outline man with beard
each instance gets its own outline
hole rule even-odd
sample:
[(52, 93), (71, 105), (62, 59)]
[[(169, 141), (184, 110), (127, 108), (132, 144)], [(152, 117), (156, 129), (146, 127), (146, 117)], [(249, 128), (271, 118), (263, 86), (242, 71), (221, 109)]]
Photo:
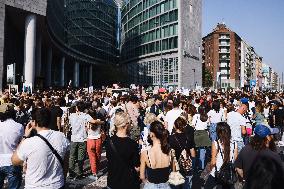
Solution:
[(271, 127), (267, 125), (263, 125), (259, 124), (261, 125), (257, 125), (254, 131), (255, 135), (251, 139), (250, 143), (243, 148), (240, 152), (235, 162), (235, 166), (239, 175), (244, 179), (242, 180), (246, 180), (248, 175), (249, 175), (251, 168), (253, 164), (257, 159), (258, 157), (263, 156), (273, 160), (277, 162), (281, 165), (281, 161), (280, 157), (276, 152), (276, 147), (273, 135), (277, 134), (280, 130), (276, 128), (271, 128)]

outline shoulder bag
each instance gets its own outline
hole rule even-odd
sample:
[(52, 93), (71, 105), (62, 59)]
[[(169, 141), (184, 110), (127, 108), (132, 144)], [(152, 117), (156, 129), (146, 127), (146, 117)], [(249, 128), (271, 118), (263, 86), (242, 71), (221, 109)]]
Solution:
[(169, 178), (168, 183), (172, 185), (177, 186), (185, 183), (185, 180), (181, 173), (179, 171), (179, 166), (175, 156), (175, 151), (172, 149), (170, 152), (170, 156), (171, 160), (172, 170), (169, 176)]
[(56, 157), (60, 163), (63, 169), (64, 166), (64, 163), (62, 158), (58, 153), (52, 146), (46, 138), (39, 134), (34, 135), (37, 136), (43, 140), (45, 142), (52, 152)]
[[(197, 130), (195, 129), (194, 136), (194, 140), (197, 148), (198, 147), (209, 147), (211, 146), (211, 142), (207, 131), (205, 130)], [(196, 126), (198, 119), (201, 119), (198, 117), (196, 121), (195, 126), (196, 128)]]
[(188, 149), (186, 149), (188, 145), (188, 140), (186, 136), (186, 147), (184, 148), (183, 149), (180, 143), (176, 137), (176, 135), (173, 135), (173, 136), (177, 142), (181, 151), (180, 157), (179, 157), (178, 161), (181, 171), (184, 175), (189, 175), (191, 170), (192, 170), (192, 161), (189, 151), (188, 153)]
[(60, 165), (61, 165), (64, 177), (64, 184), (66, 181), (65, 175), (66, 176), (64, 173), (64, 162), (62, 158), (58, 153), (49, 142), (46, 138), (39, 134), (35, 134), (35, 136), (37, 136), (43, 140), (45, 142), (52, 152), (56, 157), (60, 163)]

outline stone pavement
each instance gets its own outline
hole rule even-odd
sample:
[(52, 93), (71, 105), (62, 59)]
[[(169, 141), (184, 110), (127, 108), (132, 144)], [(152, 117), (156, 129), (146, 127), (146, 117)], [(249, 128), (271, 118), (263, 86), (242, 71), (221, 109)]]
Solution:
[[(100, 178), (96, 181), (95, 182), (87, 177), (81, 180), (71, 180), (67, 178), (66, 189), (101, 189), (105, 187), (106, 187), (107, 183), (107, 172), (106, 174), (107, 168), (107, 163), (106, 154), (104, 151), (101, 155), (101, 160), (100, 169), (99, 171), (103, 173), (103, 176), (99, 177)], [(84, 172), (90, 173), (90, 167), (89, 160), (86, 160), (84, 170)]]
[(107, 183), (107, 174), (106, 174), (102, 176), (95, 182), (92, 180), (87, 178), (80, 180), (74, 180), (72, 181), (67, 179), (67, 184), (66, 189), (102, 189), (106, 187)]

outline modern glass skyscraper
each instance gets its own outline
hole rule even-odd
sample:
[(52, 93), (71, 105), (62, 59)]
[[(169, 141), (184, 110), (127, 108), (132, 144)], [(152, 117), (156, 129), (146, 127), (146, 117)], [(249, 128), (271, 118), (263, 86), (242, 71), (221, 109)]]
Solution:
[[(0, 89), (5, 88), (7, 84), (27, 85), (37, 88), (56, 86), (63, 87), (71, 83), (75, 87), (96, 85), (100, 86), (116, 82), (129, 75), (128, 83), (192, 88), (196, 85), (201, 85), (201, 11), (202, 0), (34, 0), (33, 4), (28, 1), (21, 1), (21, 6), (15, 1), (0, 1), (0, 48), (0, 85)], [(5, 73), (9, 66), (15, 73), (11, 81), (7, 81)], [(120, 72), (120, 64), (125, 72)]]
[(117, 19), (118, 12), (118, 8), (113, 0), (48, 0), (47, 17), (48, 23), (52, 35), (54, 36), (57, 41), (59, 46), (65, 51), (77, 59), (80, 59), (98, 64), (101, 63), (117, 63), (118, 50), (117, 39), (118, 17)]
[(202, 0), (127, 0), (122, 6), (121, 47), (121, 63), (129, 75), (129, 82), (151, 85), (193, 88), (197, 85), (201, 85), (201, 73), (202, 69), (201, 58), (201, 46), (202, 42), (201, 35), (201, 20)]

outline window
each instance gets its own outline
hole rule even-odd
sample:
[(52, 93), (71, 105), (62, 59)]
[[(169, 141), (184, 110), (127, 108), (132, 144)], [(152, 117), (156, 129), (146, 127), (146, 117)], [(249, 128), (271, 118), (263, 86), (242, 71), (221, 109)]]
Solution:
[(161, 13), (165, 12), (165, 7), (164, 3), (161, 3), (160, 7), (161, 5)]
[(168, 50), (169, 49), (168, 44), (168, 39), (166, 39), (162, 41), (162, 50)]
[(178, 33), (178, 26), (179, 25), (175, 24), (173, 30), (173, 35), (177, 35)]
[(175, 47), (174, 42), (174, 38), (170, 38), (169, 41), (169, 47), (170, 49), (174, 49)]
[(156, 51), (160, 51), (160, 42), (158, 40), (156, 43)]
[(170, 31), (169, 35), (172, 36), (174, 35), (174, 25), (173, 25), (168, 26), (170, 27)]
[(163, 27), (162, 30), (161, 34), (161, 38), (164, 38), (165, 36), (165, 27)]
[(160, 34), (160, 29), (157, 29), (156, 32), (157, 39), (159, 39), (161, 37)]
[(161, 6), (159, 5), (157, 6), (156, 7), (156, 13), (159, 14), (161, 13)]

